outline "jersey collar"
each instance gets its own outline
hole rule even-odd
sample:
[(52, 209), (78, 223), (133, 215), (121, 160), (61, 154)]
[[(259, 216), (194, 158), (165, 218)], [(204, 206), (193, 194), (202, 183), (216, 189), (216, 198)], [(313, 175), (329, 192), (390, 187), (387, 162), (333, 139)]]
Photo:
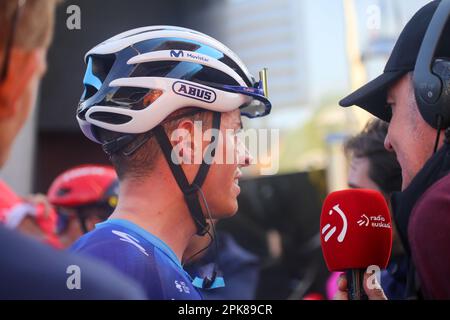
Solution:
[(132, 231), (151, 243), (158, 248), (174, 262), (178, 266), (183, 269), (181, 264), (176, 255), (170, 247), (164, 242), (160, 239), (136, 224), (130, 221), (123, 219), (109, 219), (104, 222), (96, 224), (96, 228), (100, 228), (106, 226), (114, 225), (119, 226)]

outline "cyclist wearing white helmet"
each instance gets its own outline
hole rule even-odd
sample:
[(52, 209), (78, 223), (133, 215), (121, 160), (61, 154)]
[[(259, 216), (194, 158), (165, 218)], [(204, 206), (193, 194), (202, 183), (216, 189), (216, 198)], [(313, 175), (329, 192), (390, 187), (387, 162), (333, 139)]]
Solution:
[[(109, 219), (84, 236), (73, 246), (73, 250), (95, 256), (106, 261), (143, 284), (150, 299), (201, 299), (200, 295), (194, 287), (210, 288), (222, 285), (216, 269), (210, 278), (192, 280), (183, 269), (180, 260), (189, 241), (194, 234), (211, 236), (206, 219), (218, 219), (234, 215), (237, 211), (238, 181), (241, 175), (239, 168), (250, 164), (250, 156), (236, 135), (227, 134), (231, 130), (237, 133), (242, 127), (241, 114), (251, 118), (267, 115), (271, 108), (265, 85), (265, 73), (262, 80), (256, 82), (242, 62), (232, 51), (218, 41), (206, 35), (190, 29), (168, 26), (150, 26), (124, 32), (96, 46), (86, 54), (87, 69), (84, 80), (85, 89), (77, 111), (77, 119), (84, 134), (93, 141), (101, 144), (113, 163), (120, 180), (119, 203)], [(194, 134), (198, 129), (197, 121), (201, 121), (203, 133), (210, 138), (195, 139)], [(201, 150), (200, 163), (196, 163), (192, 150)], [(231, 152), (235, 161), (225, 163), (223, 157)], [(173, 135), (176, 130), (177, 136), (174, 142)]]

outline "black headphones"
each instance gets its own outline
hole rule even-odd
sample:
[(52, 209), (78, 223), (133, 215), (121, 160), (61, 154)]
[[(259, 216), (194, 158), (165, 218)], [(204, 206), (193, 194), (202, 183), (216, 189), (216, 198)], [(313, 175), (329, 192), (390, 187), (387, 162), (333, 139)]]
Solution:
[(418, 107), (423, 118), (429, 125), (438, 130), (445, 129), (450, 127), (450, 57), (446, 59), (434, 58), (441, 38), (448, 40), (450, 35), (444, 35), (443, 33), (450, 16), (450, 0), (442, 0), (435, 12), (429, 25), (423, 40), (421, 46), (416, 62), (413, 76), (413, 80), (415, 95)]

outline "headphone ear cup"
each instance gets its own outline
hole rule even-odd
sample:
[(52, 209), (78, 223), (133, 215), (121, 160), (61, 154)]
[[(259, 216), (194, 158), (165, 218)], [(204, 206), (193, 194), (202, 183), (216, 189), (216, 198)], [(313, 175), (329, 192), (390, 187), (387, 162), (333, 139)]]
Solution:
[(439, 115), (442, 117), (442, 124), (441, 129), (445, 129), (450, 127), (450, 60), (446, 59), (436, 59), (433, 65), (432, 72), (439, 77), (442, 83), (442, 89), (440, 97), (438, 101), (434, 107), (433, 105), (435, 117)]

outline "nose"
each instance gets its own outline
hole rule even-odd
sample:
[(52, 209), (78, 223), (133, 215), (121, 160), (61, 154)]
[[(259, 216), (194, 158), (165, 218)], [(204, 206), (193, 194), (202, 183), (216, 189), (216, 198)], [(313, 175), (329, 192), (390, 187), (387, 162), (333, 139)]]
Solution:
[(247, 148), (242, 141), (239, 141), (238, 144), (238, 155), (237, 153), (239, 167), (246, 167), (250, 165), (253, 161), (254, 159)]
[(394, 152), (394, 150), (390, 140), (389, 134), (387, 134), (384, 141), (384, 145), (385, 149), (391, 152)]

